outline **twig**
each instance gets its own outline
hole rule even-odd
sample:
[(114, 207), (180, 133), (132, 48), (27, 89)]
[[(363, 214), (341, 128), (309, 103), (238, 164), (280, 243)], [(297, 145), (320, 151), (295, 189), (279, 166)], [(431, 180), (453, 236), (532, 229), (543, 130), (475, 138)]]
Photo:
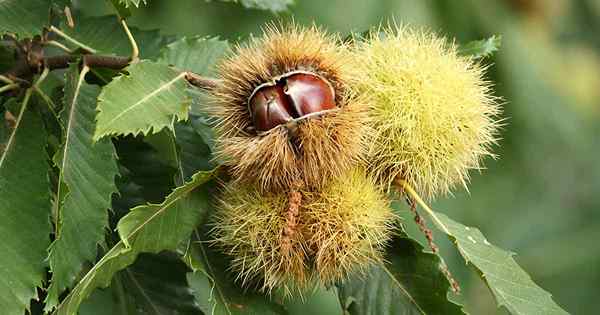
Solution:
[(15, 83), (14, 81), (7, 77), (3, 75), (0, 75), (0, 81), (1, 81), (7, 84), (11, 84)]
[(401, 179), (397, 179), (396, 184), (409, 195), (427, 212), (429, 216), (431, 216), (434, 221), (446, 234), (450, 235), (451, 233), (443, 223), (437, 216), (433, 210), (427, 205), (413, 188), (406, 181)]
[[(70, 64), (76, 62), (81, 59), (83, 64), (91, 68), (107, 68), (116, 70), (120, 70), (131, 64), (133, 59), (138, 59), (137, 46), (134, 41), (132, 43), (134, 51), (131, 58), (120, 56), (114, 56), (91, 54), (69, 54), (45, 57), (42, 47), (43, 42), (39, 38), (32, 41), (20, 42), (16, 42), (18, 54), (15, 63), (12, 68), (0, 75), (0, 81), (7, 83), (9, 86), (3, 87), (3, 91), (15, 88), (14, 83), (22, 83), (26, 86), (30, 85), (35, 74), (42, 73), (43, 69), (47, 69), (51, 70), (68, 68)], [(220, 80), (201, 76), (192, 72), (183, 72), (179, 74), (184, 77), (193, 86), (206, 90), (211, 90), (215, 88), (220, 84)], [(55, 32), (61, 31), (51, 26), (51, 30)], [(52, 45), (53, 41), (47, 42)]]
[[(414, 219), (422, 233), (425, 234), (429, 246), (434, 254), (439, 254), (439, 247), (434, 243), (432, 231), (427, 227), (424, 219), (418, 212), (416, 208), (417, 202), (430, 215), (441, 229), (443, 229), (446, 234), (450, 234), (447, 228), (435, 214), (431, 208), (427, 205), (413, 188), (405, 181), (399, 178), (396, 183), (401, 190), (405, 191), (408, 195), (406, 199), (411, 211), (415, 215)], [(449, 282), (454, 293), (460, 293), (461, 289), (458, 283), (443, 260), (441, 260), (440, 270), (442, 271)]]
[(131, 62), (135, 63), (139, 61), (139, 49), (137, 44), (131, 32), (126, 23), (125, 19), (121, 19), (121, 24), (123, 27), (126, 33), (130, 43), (132, 47)]
[(410, 207), (410, 209), (414, 216), (414, 220), (422, 233), (424, 234), (427, 240), (428, 244), (431, 249), (433, 253), (438, 254), (439, 252), (439, 247), (435, 243), (433, 239), (433, 234), (431, 230), (427, 227), (424, 219), (418, 212), (416, 208), (416, 202), (411, 198), (407, 196), (406, 200)]
[(46, 78), (50, 71), (50, 69), (46, 67), (44, 67), (44, 69), (40, 75), (38, 79), (35, 83), (34, 85), (35, 87), (39, 87), (39, 86)]
[(50, 26), (49, 30), (60, 36), (66, 40), (77, 46), (78, 46), (87, 51), (93, 54), (97, 53), (98, 52), (94, 49), (84, 44), (69, 36), (54, 26)]
[(59, 116), (57, 112), (56, 111), (56, 106), (52, 100), (41, 90), (40, 85), (46, 78), (50, 71), (49, 67), (45, 67), (42, 73), (38, 79), (32, 87), (35, 92), (40, 95), (44, 101), (45, 101), (50, 112), (52, 113), (62, 130), (65, 130), (65, 128), (61, 121)]
[(69, 6), (65, 6), (64, 11), (65, 16), (67, 20), (67, 24), (70, 28), (74, 28), (75, 25), (74, 20), (72, 16), (71, 11)]
[(49, 40), (45, 42), (45, 44), (57, 47), (64, 51), (68, 53), (72, 53), (74, 51), (69, 48), (61, 43), (54, 40)]
[(192, 85), (205, 90), (212, 90), (216, 88), (220, 83), (220, 80), (212, 78), (206, 77), (204, 77), (192, 72), (186, 72), (185, 75), (185, 79)]
[(0, 87), (0, 93), (1, 93), (15, 89), (17, 89), (19, 86), (19, 84), (13, 83), (11, 84), (10, 84)]

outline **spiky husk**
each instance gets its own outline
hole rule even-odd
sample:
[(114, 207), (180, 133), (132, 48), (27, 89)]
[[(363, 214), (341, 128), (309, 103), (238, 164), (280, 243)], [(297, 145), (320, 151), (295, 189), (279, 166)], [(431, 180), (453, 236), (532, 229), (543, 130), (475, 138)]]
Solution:
[(500, 111), (497, 98), (492, 95), (491, 83), (484, 78), (486, 68), (471, 58), (458, 55), (456, 46), (425, 30), (416, 30), (403, 26), (391, 26), (373, 32), (368, 40), (359, 43), (354, 51), (354, 63), (357, 67), (352, 85), (357, 92), (369, 96), (371, 101), (370, 118), (372, 130), (368, 156), (369, 168), (375, 176), (388, 185), (398, 178), (403, 179), (430, 199), (441, 193), (448, 193), (458, 182), (466, 188), (470, 169), (482, 169), (481, 162), (483, 157), (492, 155), (490, 148), (496, 141), (498, 125), (496, 118)]
[[(254, 286), (268, 292), (277, 288), (288, 294), (305, 292), (318, 283), (326, 286), (345, 280), (350, 273), (364, 271), (370, 264), (382, 261), (381, 251), (393, 232), (395, 216), (390, 208), (388, 200), (380, 187), (361, 169), (353, 169), (325, 185), (322, 191), (301, 190), (290, 193), (262, 193), (254, 187), (230, 183), (223, 191), (213, 221), (214, 242), (231, 257), (231, 268), (243, 286)], [(290, 210), (295, 204), (297, 216), (290, 222)], [(299, 194), (297, 200), (292, 201), (293, 194)]]
[(310, 282), (309, 276), (308, 255), (301, 224), (295, 225), (293, 233), (284, 233), (289, 226), (286, 217), (290, 205), (287, 194), (281, 193), (270, 193), (262, 194), (254, 188), (231, 183), (223, 190), (213, 221), (214, 226), (212, 230), (215, 244), (223, 249), (231, 258), (231, 267), (237, 275), (236, 280), (245, 286), (255, 287), (263, 291), (271, 292), (273, 288), (281, 288), (288, 294), (292, 292), (304, 289)]
[[(336, 44), (336, 39), (315, 28), (308, 28), (292, 25), (283, 27), (267, 27), (262, 37), (254, 38), (247, 44), (236, 48), (232, 55), (219, 65), (219, 73), (223, 83), (212, 93), (214, 102), (211, 112), (218, 119), (215, 157), (230, 167), (232, 176), (236, 181), (256, 184), (262, 191), (284, 191), (294, 182), (303, 181), (307, 187), (320, 187), (329, 178), (342, 174), (361, 159), (367, 118), (365, 105), (346, 86), (350, 72), (348, 68), (349, 53), (346, 48)], [(251, 118), (247, 105), (248, 98), (257, 86), (276, 77), (294, 70), (311, 71), (327, 79), (334, 87), (338, 109), (318, 117), (303, 120), (292, 134), (283, 126), (278, 126), (264, 134), (257, 134), (252, 128)]]
[(308, 246), (313, 253), (313, 261), (316, 276), (322, 284), (328, 286), (344, 280), (352, 273), (364, 271), (371, 264), (381, 262), (382, 258), (382, 251), (390, 238), (394, 227), (395, 217), (390, 207), (390, 203), (379, 186), (361, 169), (354, 169), (343, 176), (334, 180), (321, 191), (313, 194), (310, 202), (304, 205), (305, 224)]

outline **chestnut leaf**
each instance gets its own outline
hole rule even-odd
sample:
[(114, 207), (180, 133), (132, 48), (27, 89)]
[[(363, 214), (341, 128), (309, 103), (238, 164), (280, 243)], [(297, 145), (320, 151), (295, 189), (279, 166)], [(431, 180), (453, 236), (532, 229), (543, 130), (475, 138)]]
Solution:
[(470, 42), (464, 45), (459, 48), (459, 54), (466, 56), (470, 56), (474, 58), (482, 58), (491, 57), (494, 53), (498, 51), (501, 45), (502, 37), (498, 35), (494, 35), (489, 38)]
[[(6, 142), (0, 150), (0, 222), (0, 236), (3, 253), (0, 257), (0, 308), (3, 314), (23, 314), (29, 307), (31, 298), (37, 297), (36, 287), (41, 286), (45, 279), (47, 262), (47, 248), (50, 242), (51, 225), (49, 219), (51, 206), (48, 175), (49, 165), (47, 161), (46, 144), (47, 135), (42, 120), (36, 111), (32, 110), (31, 88), (18, 108), (13, 112), (14, 124)], [(10, 101), (14, 106), (17, 102)]]
[(100, 91), (99, 87), (85, 83), (79, 72), (77, 64), (72, 64), (66, 75), (64, 105), (61, 120), (65, 128), (62, 146), (55, 156), (55, 163), (59, 171), (59, 182), (55, 202), (57, 221), (57, 237), (49, 249), (49, 259), (52, 277), (46, 300), (46, 309), (51, 309), (57, 305), (60, 293), (67, 287), (71, 286), (85, 263), (96, 258), (98, 244), (103, 243), (105, 231), (108, 226), (108, 210), (111, 206), (111, 195), (117, 192), (115, 178), (118, 174), (115, 149), (110, 139), (103, 139), (95, 143), (92, 138), (95, 127), (96, 99)]
[(129, 66), (124, 70), (129, 74), (124, 74), (116, 78), (104, 87), (98, 98), (98, 110), (96, 131), (94, 137), (96, 141), (107, 135), (132, 135), (157, 133), (165, 127), (172, 129), (174, 122), (187, 119), (191, 99), (186, 94), (187, 83), (184, 77), (185, 73), (179, 72), (165, 65), (148, 61), (140, 61)]
[(447, 234), (456, 246), (466, 262), (476, 269), (492, 292), (499, 306), (504, 306), (512, 314), (562, 314), (569, 314), (552, 300), (551, 294), (545, 291), (533, 282), (529, 275), (517, 264), (513, 257), (513, 253), (501, 249), (490, 243), (477, 228), (465, 226), (440, 213), (435, 213), (437, 226)]
[(229, 43), (216, 37), (209, 38), (205, 37), (194, 36), (192, 37), (184, 37), (167, 45), (162, 49), (158, 59), (159, 62), (173, 66), (178, 69), (184, 71), (190, 71), (202, 75), (215, 75), (215, 66), (219, 60), (229, 51)]
[(268, 294), (260, 294), (251, 290), (241, 288), (232, 278), (227, 269), (228, 263), (224, 255), (207, 246), (207, 239), (200, 230), (196, 228), (188, 253), (183, 258), (184, 262), (193, 270), (187, 276), (188, 282), (200, 307), (205, 314), (222, 315), (263, 314), (267, 315), (288, 314), (283, 306), (273, 301)]
[(54, 2), (65, 2), (63, 1), (35, 0), (5, 0), (0, 2), (0, 35), (7, 33), (15, 34), (20, 38), (30, 38), (36, 35), (40, 35), (44, 26), (49, 25), (49, 12)]
[[(127, 56), (131, 54), (131, 45), (123, 28), (119, 21), (119, 17), (115, 15), (107, 15), (96, 17), (80, 17), (74, 27), (69, 27), (65, 20), (61, 22), (60, 27), (61, 31), (85, 46), (94, 50), (97, 54), (101, 54)], [(168, 41), (165, 37), (161, 36), (158, 30), (142, 30), (131, 25), (130, 29), (139, 47), (140, 53), (140, 58), (154, 58), (159, 52), (161, 47)], [(63, 44), (73, 49), (80, 48), (69, 42), (63, 40)]]
[(392, 240), (385, 258), (386, 262), (381, 265), (374, 265), (370, 267), (365, 275), (358, 273), (338, 286), (339, 299), (342, 306), (349, 315), (387, 314), (465, 314), (460, 305), (448, 300), (447, 296), (450, 284), (442, 270), (440, 257), (434, 254), (423, 252), (423, 247), (416, 241), (409, 238), (398, 236)]
[(159, 204), (150, 204), (135, 207), (124, 217), (118, 222), (117, 229), (121, 240), (114, 246), (99, 260), (73, 289), (57, 308), (56, 314), (73, 314), (77, 312), (82, 301), (86, 299), (95, 288), (108, 286), (116, 272), (123, 269), (132, 264), (140, 253), (158, 253), (165, 250), (176, 250), (181, 242), (185, 242), (200, 219), (208, 209), (208, 195), (202, 186), (212, 179), (216, 171), (195, 173), (190, 182), (178, 187)]

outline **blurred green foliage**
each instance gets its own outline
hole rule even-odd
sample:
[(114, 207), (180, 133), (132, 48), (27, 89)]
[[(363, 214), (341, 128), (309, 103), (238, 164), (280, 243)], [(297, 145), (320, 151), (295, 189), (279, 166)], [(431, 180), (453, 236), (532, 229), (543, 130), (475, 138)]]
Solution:
[[(149, 1), (148, 7), (134, 8), (130, 24), (143, 29), (160, 29), (163, 34), (219, 36), (235, 42), (244, 40), (253, 33), (259, 35), (261, 26), (268, 22), (293, 20), (302, 24), (315, 24), (344, 35), (354, 31), (360, 32), (388, 21), (428, 27), (462, 43), (498, 34), (504, 39), (500, 50), (490, 61), (490, 79), (495, 82), (497, 94), (505, 100), (504, 123), (497, 159), (485, 161), (488, 169), (473, 173), (469, 193), (462, 189), (457, 190), (454, 196), (438, 200), (433, 206), (468, 225), (479, 227), (493, 243), (518, 253), (517, 260), (536, 282), (554, 295), (557, 302), (574, 314), (595, 313), (600, 293), (600, 248), (597, 244), (600, 236), (600, 83), (600, 0), (476, 0), (438, 1), (382, 0), (374, 1), (352, 0), (297, 0), (288, 12), (274, 15), (268, 11), (248, 10), (233, 2), (188, 0), (168, 1)], [(462, 294), (455, 298), (464, 302), (472, 314), (492, 314), (498, 312), (487, 289), (465, 265), (441, 234), (436, 236), (452, 270), (462, 287)], [(315, 293), (316, 298), (305, 297), (312, 305), (295, 302), (290, 307), (303, 314), (335, 314), (339, 309), (334, 293), (323, 290)], [(92, 16), (113, 13), (107, 2), (85, 3), (85, 13)]]

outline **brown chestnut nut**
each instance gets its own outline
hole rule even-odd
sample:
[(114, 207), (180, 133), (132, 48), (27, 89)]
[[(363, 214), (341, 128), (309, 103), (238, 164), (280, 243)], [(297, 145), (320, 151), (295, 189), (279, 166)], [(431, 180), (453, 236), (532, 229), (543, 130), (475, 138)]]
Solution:
[(278, 125), (283, 124), (293, 119), (293, 118), (290, 112), (293, 111), (287, 98), (280, 86), (274, 85), (276, 86), (264, 86), (257, 90), (251, 99), (249, 105), (255, 128), (259, 131), (264, 131), (269, 130)]
[(284, 93), (289, 96), (291, 102), (299, 116), (302, 117), (309, 114), (331, 109), (336, 107), (334, 95), (331, 85), (322, 78), (311, 74), (303, 73), (295, 73), (286, 78), (285, 81)]
[(269, 130), (279, 125), (284, 124), (294, 119), (298, 119), (310, 114), (332, 109), (336, 107), (335, 100), (334, 90), (330, 83), (323, 78), (313, 73), (296, 71), (281, 76), (272, 83), (266, 83), (258, 86), (249, 99), (248, 108), (250, 112), (255, 129), (260, 132)]

